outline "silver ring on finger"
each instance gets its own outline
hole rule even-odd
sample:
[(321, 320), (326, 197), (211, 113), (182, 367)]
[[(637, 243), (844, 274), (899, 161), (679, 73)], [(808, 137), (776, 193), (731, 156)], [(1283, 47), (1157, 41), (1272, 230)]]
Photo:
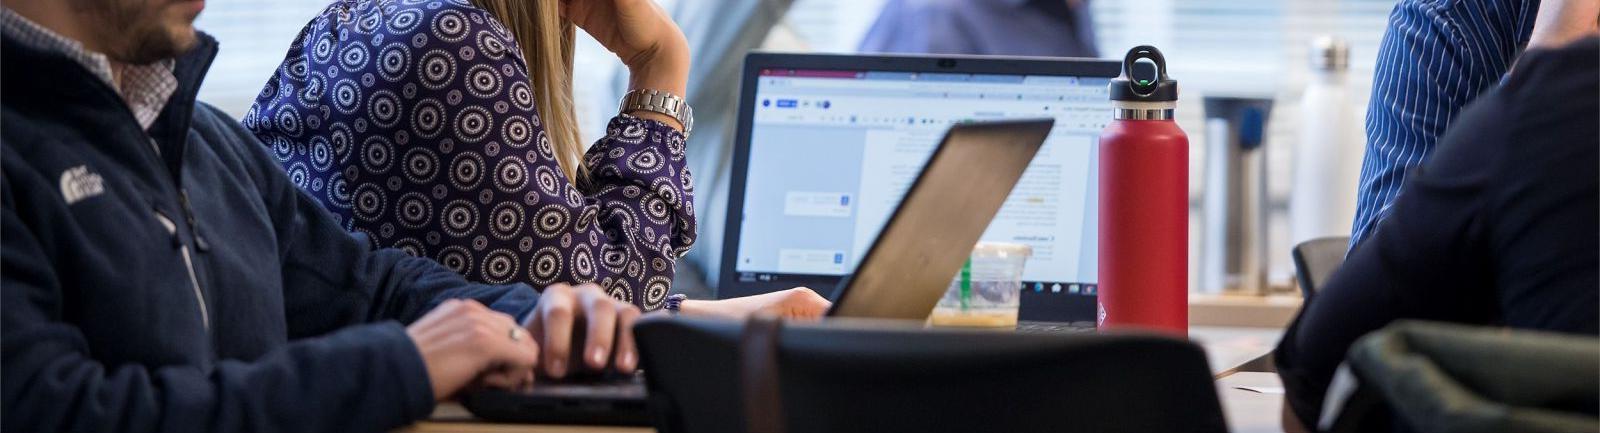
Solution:
[(521, 327), (517, 326), (512, 326), (509, 332), (509, 338), (514, 342), (519, 342), (523, 339), (526, 332)]

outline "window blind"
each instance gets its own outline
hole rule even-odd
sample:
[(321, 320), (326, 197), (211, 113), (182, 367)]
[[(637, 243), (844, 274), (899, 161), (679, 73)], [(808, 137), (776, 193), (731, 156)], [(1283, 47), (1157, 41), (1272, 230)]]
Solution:
[(219, 40), (220, 50), (199, 93), (200, 100), (213, 104), (234, 117), (242, 116), (253, 102), (257, 94), (281, 62), (290, 45), (303, 27), (329, 4), (331, 0), (231, 0), (224, 2), (211, 2), (197, 20), (196, 27)]

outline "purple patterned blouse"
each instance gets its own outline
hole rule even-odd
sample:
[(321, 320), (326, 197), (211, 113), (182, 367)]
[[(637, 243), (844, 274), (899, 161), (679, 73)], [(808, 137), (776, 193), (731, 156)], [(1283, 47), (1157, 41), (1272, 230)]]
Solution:
[(587, 181), (574, 185), (563, 175), (540, 121), (523, 53), (509, 31), (490, 14), (462, 0), (342, 0), (331, 5), (302, 31), (242, 122), (269, 147), (296, 184), (332, 211), (346, 228), (366, 234), (377, 246), (403, 249), (413, 255), (432, 258), (472, 280), (493, 283), (524, 282), (538, 288), (557, 282), (597, 282), (615, 297), (649, 310), (660, 309), (670, 289), (675, 263), (694, 244), (696, 228), (683, 134), (661, 123), (624, 115), (611, 120), (605, 135), (586, 152)]

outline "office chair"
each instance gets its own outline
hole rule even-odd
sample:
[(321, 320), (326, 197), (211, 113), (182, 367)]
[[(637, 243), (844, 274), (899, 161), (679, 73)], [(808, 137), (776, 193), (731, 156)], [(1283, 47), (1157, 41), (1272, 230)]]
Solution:
[(1353, 384), (1355, 390), (1319, 423), (1322, 430), (1334, 432), (1386, 431), (1401, 427), (1408, 431), (1449, 432), (1595, 432), (1600, 424), (1600, 392), (1594, 385), (1600, 382), (1600, 340), (1595, 337), (1420, 321), (1401, 321), (1362, 337), (1351, 349), (1345, 364), (1351, 374), (1336, 375), (1334, 388)]
[(1343, 262), (1349, 246), (1349, 236), (1340, 237), (1326, 237), (1309, 240), (1296, 245), (1291, 252), (1292, 258), (1295, 268), (1295, 276), (1297, 284), (1301, 289), (1303, 298), (1309, 300), (1326, 280)]
[(1191, 342), (1149, 335), (1051, 335), (972, 330), (951, 330), (858, 321), (831, 321), (818, 324), (793, 324), (762, 318), (747, 323), (700, 319), (656, 317), (640, 321), (636, 329), (657, 428), (662, 432), (740, 432), (787, 433), (810, 432), (1073, 432), (1227, 431), (1203, 351)]
[[(1297, 245), (1290, 251), (1295, 268), (1295, 278), (1304, 299), (1308, 301), (1327, 279), (1344, 261), (1349, 241), (1349, 237), (1324, 237), (1306, 241)], [(1274, 353), (1269, 353), (1239, 366), (1238, 371), (1249, 372), (1276, 372)]]

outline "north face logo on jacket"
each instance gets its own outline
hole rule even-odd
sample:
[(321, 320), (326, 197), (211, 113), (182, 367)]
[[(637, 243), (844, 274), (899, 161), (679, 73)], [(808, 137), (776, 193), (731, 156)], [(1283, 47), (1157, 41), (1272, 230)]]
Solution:
[(87, 165), (81, 165), (65, 170), (60, 179), (60, 189), (65, 200), (68, 205), (102, 194), (104, 190), (102, 177), (98, 174), (89, 171)]

